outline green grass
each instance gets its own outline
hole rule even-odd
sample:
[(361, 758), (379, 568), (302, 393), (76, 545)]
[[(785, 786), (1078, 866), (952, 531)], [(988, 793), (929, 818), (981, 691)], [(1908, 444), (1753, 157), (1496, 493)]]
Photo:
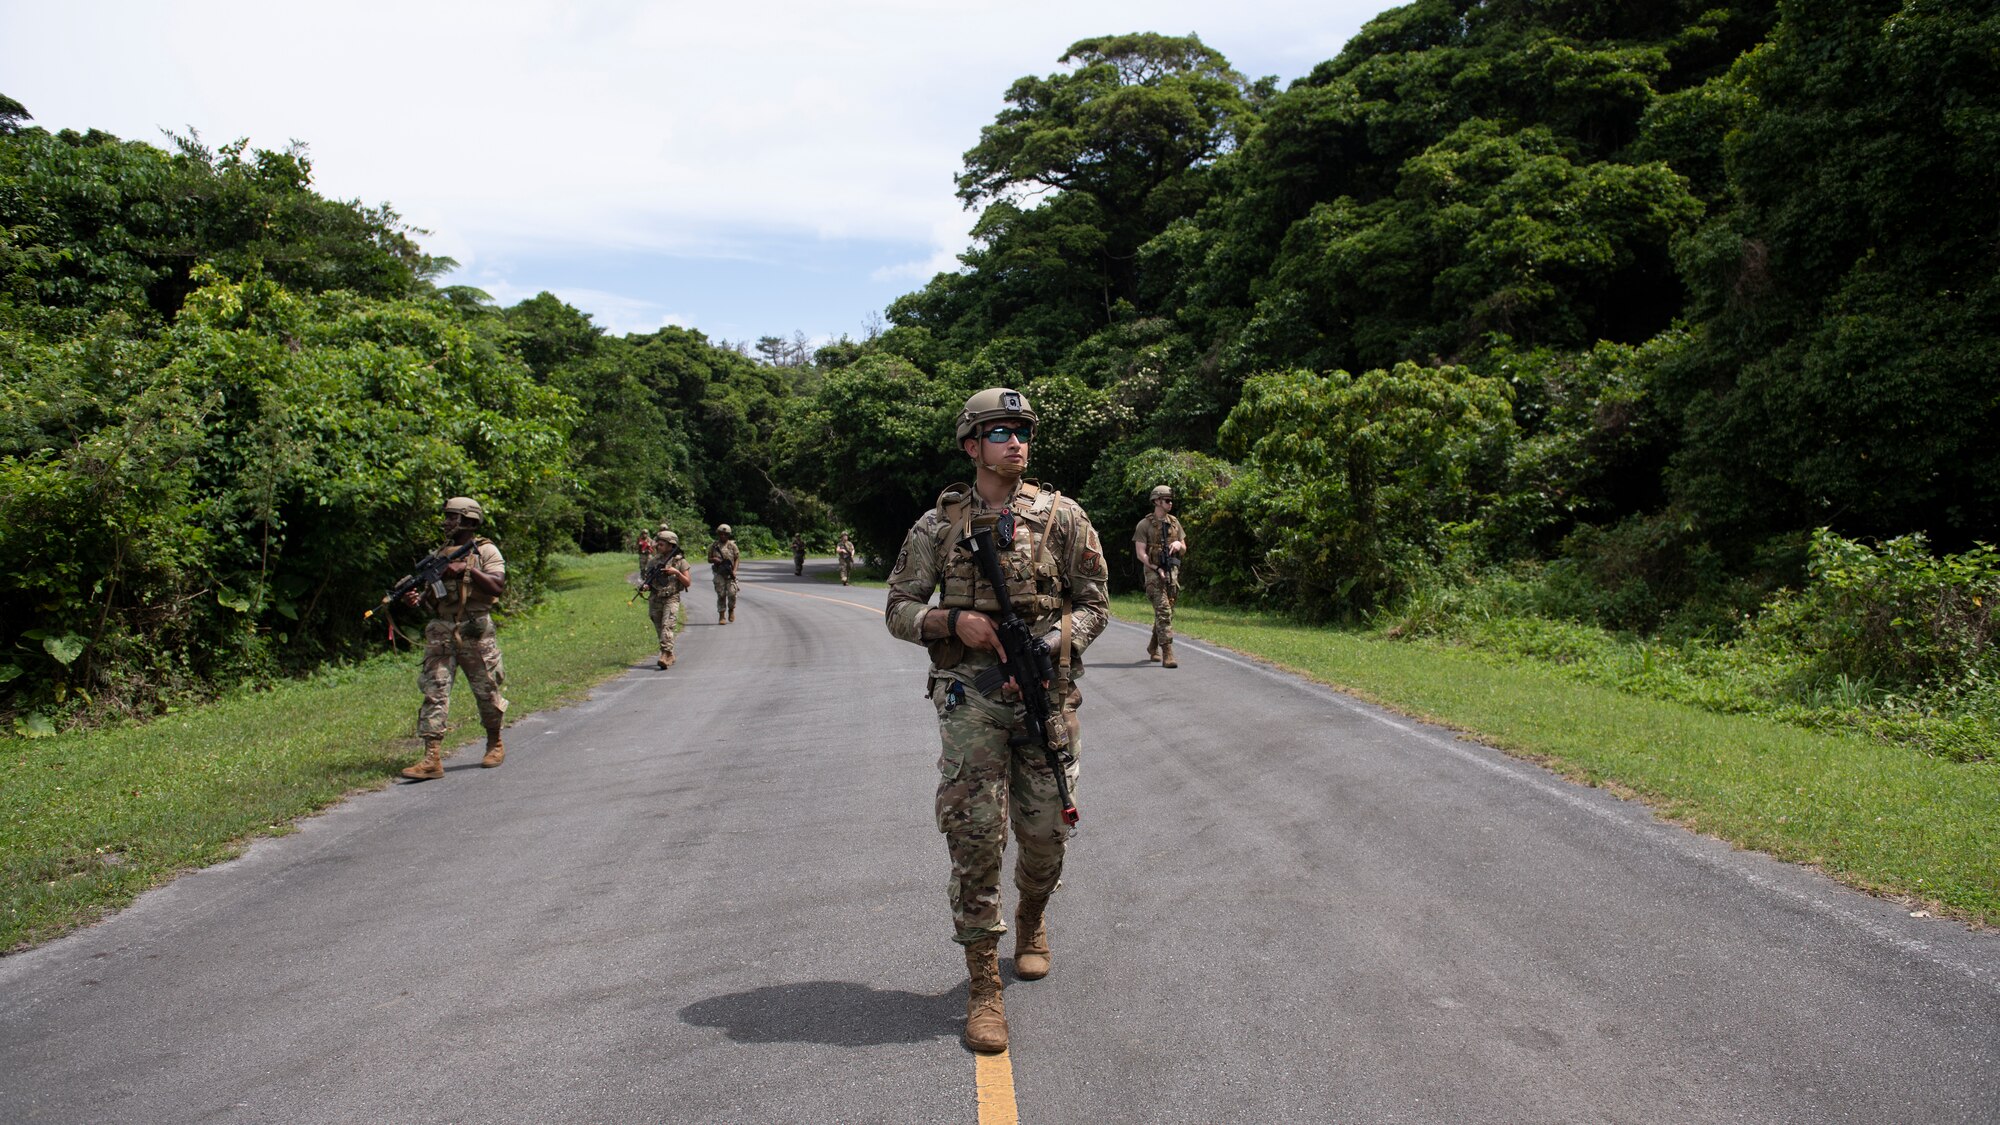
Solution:
[[(1176, 631), (1272, 662), (1415, 716), (1468, 732), (1499, 748), (1546, 764), (1572, 778), (1639, 799), (1687, 827), (1794, 862), (1810, 864), (1855, 887), (1903, 899), (1981, 925), (2000, 923), (2000, 762), (1955, 762), (1853, 733), (1812, 731), (1763, 717), (1722, 713), (1576, 680), (1550, 664), (1427, 641), (1396, 641), (1363, 632), (1303, 625), (1272, 615), (1183, 604), (1176, 614)], [(1150, 622), (1150, 607), (1137, 595), (1114, 598), (1114, 613), (1127, 621)]]
[[(417, 756), (418, 656), (405, 650), (146, 723), (36, 739), (0, 740), (0, 951), (47, 940), (124, 905), (177, 873), (232, 857), (254, 837), (285, 833), (294, 819), (322, 810), (351, 792), (382, 787)], [(633, 557), (622, 552), (572, 560), (553, 582), (548, 600), (529, 614), (500, 620), (510, 719), (582, 697), (590, 687), (653, 653), (657, 643), (643, 605), (626, 606)], [(462, 677), (452, 697), (453, 744), (484, 737)]]

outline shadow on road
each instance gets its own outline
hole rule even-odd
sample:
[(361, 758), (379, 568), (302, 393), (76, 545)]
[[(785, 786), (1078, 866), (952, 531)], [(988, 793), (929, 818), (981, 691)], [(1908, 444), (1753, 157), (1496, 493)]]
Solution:
[(689, 1025), (720, 1028), (732, 1041), (748, 1043), (810, 1042), (841, 1046), (871, 1046), (957, 1037), (964, 1012), (964, 985), (937, 996), (893, 990), (881, 990), (850, 982), (816, 981), (765, 987), (711, 998), (683, 1007), (677, 1015)]

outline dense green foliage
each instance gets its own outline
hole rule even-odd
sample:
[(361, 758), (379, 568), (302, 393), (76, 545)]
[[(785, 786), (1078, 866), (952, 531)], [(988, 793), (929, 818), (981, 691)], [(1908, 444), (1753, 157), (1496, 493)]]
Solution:
[[(1322, 618), (1397, 619), (1491, 582), (1514, 612), (1657, 636), (1684, 651), (1737, 643), (1771, 658), (1789, 692), (1842, 676), (1859, 690), (1959, 714), (1991, 684), (1990, 543), (2000, 510), (2000, 222), (2000, 11), (1958, 0), (1681, 0), (1643, 6), (1582, 0), (1418, 0), (1378, 15), (1341, 53), (1286, 89), (1245, 79), (1198, 39), (1135, 35), (1083, 40), (1063, 55), (1066, 71), (1019, 80), (964, 161), (960, 197), (981, 210), (962, 266), (891, 305), (889, 332), (840, 357), (848, 376), (799, 409), (804, 430), (840, 418), (838, 444), (868, 461), (866, 487), (838, 484), (829, 464), (795, 463), (831, 494), (912, 511), (961, 468), (936, 434), (954, 397), (997, 382), (1028, 390), (1045, 415), (1036, 467), (1122, 530), (1152, 483), (1176, 483), (1197, 549), (1183, 575), (1197, 593)], [(1898, 591), (1827, 560), (1867, 556), (1878, 539), (1911, 585)], [(891, 552), (902, 522), (885, 516), (860, 527), (872, 552)], [(1952, 606), (1944, 632), (1914, 626), (1918, 602)]]
[(106, 135), (28, 129), (25, 108), (0, 98), (0, 713), (22, 734), (107, 714), (144, 714), (247, 678), (255, 680), (366, 651), (360, 612), (432, 542), (441, 500), (459, 492), (480, 497), (510, 561), (508, 606), (534, 602), (558, 546), (620, 547), (665, 517), (691, 533), (716, 520), (792, 522), (821, 509), (810, 495), (774, 485), (763, 469), (790, 378), (683, 328), (614, 340), (547, 293), (503, 310), (475, 290), (435, 288), (430, 279), (451, 263), (425, 256), (392, 210), (317, 196), (303, 150), (261, 151), (239, 142), (214, 151), (183, 138), (172, 152)]
[(682, 328), (612, 339), (551, 295), (499, 309), (477, 291), (434, 287), (439, 267), (389, 209), (320, 199), (304, 155), (180, 141), (176, 150), (28, 128), (24, 109), (0, 101), (0, 510), (0, 676), (12, 678), (12, 712), (74, 706), (78, 690), (132, 699), (351, 651), (355, 605), (422, 545), (437, 498), (461, 490), (485, 496), (531, 596), (540, 557), (565, 540), (607, 550), (664, 516), (686, 527), (728, 519), (754, 545), (803, 530), (817, 550), (845, 523), (876, 561), (892, 557), (911, 517), (967, 469), (949, 437), (956, 405), (985, 385), (1020, 387), (1041, 409), (1035, 465), (1119, 536), (1153, 483), (1174, 483), (1197, 548), (1183, 575), (1197, 596), (1468, 636), (1497, 613), (1646, 636), (1691, 659), (1711, 650), (1759, 654), (1795, 695), (1836, 682), (1941, 715), (1973, 715), (1993, 672), (1992, 536), (2000, 511), (2000, 259), (2000, 12), (1960, 0), (1418, 0), (1390, 10), (1291, 87), (1246, 78), (1199, 38), (1127, 33), (1073, 43), (1052, 75), (1021, 77), (963, 159), (957, 190), (976, 218), (962, 265), (892, 304), (887, 329), (813, 349), (802, 334), (722, 347)]

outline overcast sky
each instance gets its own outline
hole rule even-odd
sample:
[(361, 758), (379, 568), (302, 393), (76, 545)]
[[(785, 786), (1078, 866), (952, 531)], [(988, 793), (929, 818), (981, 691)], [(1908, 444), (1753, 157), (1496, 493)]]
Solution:
[(0, 87), (50, 129), (91, 127), (162, 144), (161, 129), (196, 129), (211, 143), (247, 136), (259, 148), (307, 142), (323, 194), (392, 205), (427, 234), (424, 247), (461, 263), (449, 281), (479, 286), (508, 304), (547, 288), (619, 333), (683, 323), (719, 339), (858, 333), (867, 317), (954, 263), (973, 218), (953, 196), (953, 176), (1015, 77), (1056, 72), (1063, 49), (1081, 37), (1138, 30), (1198, 34), (1248, 76), (1276, 75), (1286, 84), (1331, 55), (1388, 0), (1249, 1), (1236, 4), (1078, 0), (995, 5), (898, 0), (672, 3), (347, 1), (340, 3), (0, 1)]

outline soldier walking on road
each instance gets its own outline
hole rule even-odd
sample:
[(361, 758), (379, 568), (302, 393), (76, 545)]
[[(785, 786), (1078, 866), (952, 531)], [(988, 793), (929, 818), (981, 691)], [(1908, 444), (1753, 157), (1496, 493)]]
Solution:
[(795, 533), (790, 544), (793, 555), (796, 576), (802, 575), (806, 556), (806, 545), (800, 534)]
[[(1073, 794), (1078, 777), (1081, 652), (1108, 624), (1107, 568), (1097, 535), (1082, 508), (1047, 486), (1022, 480), (1037, 418), (1025, 395), (997, 387), (972, 396), (959, 416), (956, 432), (961, 448), (976, 466), (974, 483), (951, 486), (910, 530), (890, 576), (886, 618), (891, 634), (930, 649), (929, 693), (938, 716), (942, 745), (935, 808), (938, 827), (945, 834), (952, 865), (948, 894), (970, 979), (965, 1044), (974, 1051), (1003, 1051), (1008, 1039), (998, 962), (998, 940), (1008, 929), (1001, 916), (1000, 876), (1010, 824), (1018, 847), (1013, 877), (1020, 896), (1015, 918), (1015, 976), (1026, 981), (1044, 977), (1052, 965), (1045, 911), (1062, 873), (1069, 829), (1062, 821), (1056, 777), (1041, 745), (1016, 745), (1012, 738), (1026, 730), (1027, 714), (1011, 681), (982, 691), (980, 674), (1000, 665), (1003, 650), (992, 616), (999, 603), (962, 544), (974, 526), (991, 527), (1012, 606), (1050, 647), (1058, 672), (1048, 688), (1061, 713), (1048, 724)], [(937, 608), (927, 603), (941, 589)]]
[(650, 593), (648, 605), (651, 619), (658, 633), (659, 649), (656, 666), (664, 671), (675, 663), (674, 643), (678, 625), (682, 591), (691, 587), (691, 573), (680, 548), (677, 534), (663, 524), (658, 534), (652, 540), (652, 551), (641, 578), (641, 589)]
[(402, 600), (408, 605), (424, 604), (433, 614), (425, 629), (425, 649), (419, 684), (424, 696), (417, 725), (425, 746), (422, 762), (402, 770), (402, 776), (416, 781), (442, 778), (441, 744), (446, 731), (450, 690), (457, 671), (462, 668), (488, 736), (482, 767), (499, 767), (505, 758), (501, 732), (507, 703), (501, 693), (505, 675), (490, 610), (505, 588), (505, 562), (497, 546), (476, 534), (483, 521), (483, 508), (473, 498), (454, 497), (444, 505), (444, 531), (448, 543), (434, 554), (443, 555), (470, 542), (476, 545), (468, 555), (447, 565), (442, 572), (443, 595), (432, 589), (411, 590)]
[(717, 526), (715, 530), (716, 540), (709, 546), (707, 559), (712, 568), (712, 578), (717, 600), (718, 625), (733, 623), (737, 599), (740, 588), (737, 573), (741, 550), (733, 538), (733, 529), (726, 523)]
[(855, 551), (848, 532), (841, 531), (836, 547), (841, 583), (844, 587), (850, 585), (851, 571), (855, 556)]
[(1179, 566), (1186, 553), (1185, 533), (1181, 522), (1171, 513), (1174, 501), (1171, 487), (1163, 484), (1151, 489), (1152, 514), (1139, 521), (1134, 531), (1134, 551), (1144, 570), (1145, 591), (1154, 611), (1154, 623), (1147, 650), (1148, 660), (1160, 660), (1167, 669), (1177, 667), (1173, 649), (1172, 618), (1180, 587)]

